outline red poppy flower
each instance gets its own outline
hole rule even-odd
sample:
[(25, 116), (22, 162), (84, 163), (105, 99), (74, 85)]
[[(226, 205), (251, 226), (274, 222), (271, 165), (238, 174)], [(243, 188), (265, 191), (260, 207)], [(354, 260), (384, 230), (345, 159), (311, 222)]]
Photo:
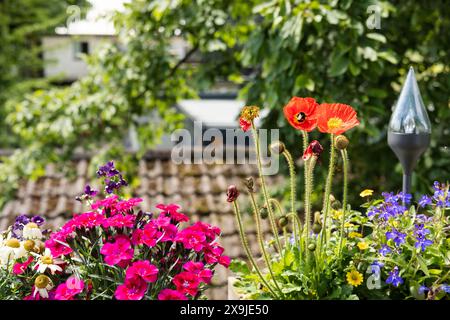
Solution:
[(309, 132), (313, 130), (317, 125), (317, 109), (318, 105), (314, 98), (307, 98), (293, 97), (289, 102), (283, 109), (284, 114), (289, 123), (296, 129), (305, 131)]
[(317, 140), (313, 140), (308, 146), (303, 155), (303, 160), (305, 161), (309, 160), (312, 156), (316, 156), (318, 158), (323, 151), (323, 147), (321, 145)]
[(248, 131), (251, 126), (251, 122), (249, 122), (242, 118), (241, 119), (240, 117), (239, 122), (241, 128), (244, 132)]
[(321, 132), (333, 134), (337, 135), (341, 134), (350, 129), (356, 126), (360, 123), (356, 116), (357, 116), (356, 112), (351, 106), (343, 104), (337, 103), (328, 104), (323, 102), (318, 108), (318, 127)]

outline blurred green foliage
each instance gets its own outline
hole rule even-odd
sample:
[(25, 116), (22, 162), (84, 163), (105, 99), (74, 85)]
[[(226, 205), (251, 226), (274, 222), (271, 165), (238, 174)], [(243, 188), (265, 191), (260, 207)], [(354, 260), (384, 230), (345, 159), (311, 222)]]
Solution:
[(43, 65), (41, 43), (41, 35), (52, 33), (55, 27), (64, 23), (68, 16), (66, 10), (69, 5), (79, 5), (81, 15), (89, 6), (86, 0), (1, 0), (0, 5), (0, 138), (0, 147), (4, 148), (19, 145), (18, 138), (11, 134), (11, 128), (5, 124), (6, 111), (4, 105), (6, 100), (22, 96), (31, 90), (49, 87), (49, 79), (43, 79), (42, 70)]
[[(112, 43), (88, 58), (89, 75), (66, 88), (36, 91), (21, 99), (9, 99), (7, 121), (20, 144), (20, 149), (0, 165), (0, 179), (3, 196), (10, 195), (17, 186), (18, 177), (39, 176), (48, 162), (64, 163), (82, 147), (85, 151), (98, 154), (98, 158), (115, 157), (131, 166), (161, 135), (181, 125), (182, 117), (171, 107), (180, 99), (194, 97), (220, 80), (232, 81), (240, 86), (240, 96), (250, 103), (271, 109), (264, 126), (282, 128), (281, 136), (297, 158), (301, 152), (300, 134), (287, 125), (282, 114), (282, 107), (293, 95), (314, 97), (320, 102), (335, 101), (352, 105), (358, 112), (362, 125), (350, 132), (351, 186), (354, 196), (366, 187), (377, 190), (400, 190), (401, 169), (386, 142), (386, 129), (391, 111), (409, 66), (415, 67), (418, 80), (433, 126), (432, 145), (420, 162), (412, 184), (416, 190), (425, 191), (432, 180), (444, 180), (449, 178), (450, 155), (449, 54), (450, 6), (444, 1), (400, 1), (336, 0), (328, 1), (270, 0), (185, 0), (167, 1), (136, 0), (127, 5), (125, 12), (115, 15), (115, 24), (120, 33), (118, 43)], [(131, 128), (137, 128), (141, 150), (135, 155), (123, 152), (122, 141)], [(179, 57), (170, 50), (170, 42), (175, 35), (190, 43), (186, 57)], [(162, 121), (151, 126), (141, 122), (142, 116), (157, 117)], [(372, 28), (379, 11), (380, 30)], [(193, 57), (201, 57), (201, 63), (186, 64)], [(312, 134), (325, 145), (329, 143), (322, 136)]]

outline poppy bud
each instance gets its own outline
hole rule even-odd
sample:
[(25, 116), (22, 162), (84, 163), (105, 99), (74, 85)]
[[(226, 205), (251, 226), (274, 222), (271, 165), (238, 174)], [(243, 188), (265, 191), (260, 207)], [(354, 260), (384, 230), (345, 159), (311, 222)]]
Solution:
[(286, 227), (288, 223), (288, 219), (284, 216), (280, 217), (279, 221), (278, 221), (281, 228), (282, 228)]
[(319, 234), (322, 229), (322, 225), (319, 223), (315, 222), (312, 227), (312, 229), (315, 234)]
[(238, 198), (239, 194), (239, 192), (236, 186), (234, 185), (230, 185), (227, 190), (227, 201), (229, 202), (233, 202)]
[(338, 200), (336, 200), (331, 203), (331, 207), (335, 210), (338, 210), (342, 208), (342, 205), (340, 201)]
[(280, 141), (275, 141), (277, 142), (273, 142), (269, 147), (272, 154), (280, 154), (284, 152), (286, 148), (284, 143)]
[(244, 180), (245, 187), (246, 186), (248, 190), (248, 191), (253, 193), (254, 191), (254, 179), (251, 177), (249, 177)]
[(336, 200), (334, 196), (331, 194), (329, 196), (329, 200), (330, 202), (334, 202)]
[(323, 148), (320, 143), (316, 140), (313, 140), (308, 146), (304, 152), (303, 156), (303, 160), (305, 161), (309, 160), (312, 156), (315, 156), (317, 158), (319, 158), (321, 153), (323, 152)]
[(314, 214), (314, 222), (317, 223), (321, 224), (321, 215), (319, 211), (316, 211)]
[(345, 150), (349, 144), (349, 142), (348, 138), (343, 135), (339, 135), (337, 136), (336, 136), (334, 141), (335, 145), (335, 147), (339, 150)]
[(314, 251), (315, 251), (316, 247), (316, 244), (312, 242), (312, 243), (309, 244), (307, 248), (309, 249), (307, 250)]
[(35, 242), (32, 240), (26, 240), (23, 245), (25, 250), (30, 251), (34, 251), (35, 247)]
[(262, 219), (267, 219), (268, 215), (268, 210), (266, 205), (264, 205), (264, 206), (260, 208), (260, 215)]

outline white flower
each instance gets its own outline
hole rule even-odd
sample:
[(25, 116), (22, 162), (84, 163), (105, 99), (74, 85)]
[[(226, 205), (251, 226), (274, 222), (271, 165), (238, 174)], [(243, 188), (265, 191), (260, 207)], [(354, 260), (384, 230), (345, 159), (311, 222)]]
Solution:
[(38, 292), (41, 298), (47, 298), (49, 297), (48, 292), (50, 290), (54, 287), (52, 282), (50, 278), (44, 275), (39, 275), (35, 280), (35, 289), (33, 293), (33, 297), (35, 297)]
[(30, 222), (32, 223), (29, 223), (24, 226), (22, 235), (24, 239), (29, 240), (39, 240), (43, 237), (42, 233), (37, 224)]
[(51, 272), (53, 274), (57, 271), (61, 271), (63, 270), (59, 265), (64, 263), (63, 259), (53, 258), (50, 249), (47, 248), (42, 256), (38, 256), (39, 258), (38, 262), (35, 264), (35, 268), (37, 265), (37, 272), (42, 273), (44, 273), (47, 269), (48, 268)]
[(14, 238), (10, 238), (10, 239), (5, 240), (0, 248), (0, 265), (9, 265), (10, 263), (27, 255), (27, 251), (24, 249), (23, 244), (18, 241), (18, 240)]

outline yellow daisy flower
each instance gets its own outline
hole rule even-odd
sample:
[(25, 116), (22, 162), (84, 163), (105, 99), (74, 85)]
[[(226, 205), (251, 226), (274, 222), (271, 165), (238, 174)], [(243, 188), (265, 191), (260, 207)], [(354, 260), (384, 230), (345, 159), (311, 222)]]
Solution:
[(332, 213), (332, 218), (336, 220), (340, 220), (340, 218), (341, 218), (343, 214), (342, 210), (334, 210), (333, 208)]
[(362, 234), (358, 232), (350, 232), (349, 234), (349, 238), (362, 238)]
[(344, 225), (345, 228), (350, 228), (354, 227), (354, 224), (350, 223), (351, 222), (346, 222)]
[(356, 270), (352, 270), (346, 274), (347, 282), (351, 285), (356, 287), (363, 283), (363, 275)]
[(364, 190), (360, 193), (360, 197), (367, 197), (372, 195), (374, 191), (370, 189), (366, 189)]
[(366, 242), (362, 241), (361, 243), (360, 241), (357, 245), (360, 250), (366, 250), (369, 246)]

